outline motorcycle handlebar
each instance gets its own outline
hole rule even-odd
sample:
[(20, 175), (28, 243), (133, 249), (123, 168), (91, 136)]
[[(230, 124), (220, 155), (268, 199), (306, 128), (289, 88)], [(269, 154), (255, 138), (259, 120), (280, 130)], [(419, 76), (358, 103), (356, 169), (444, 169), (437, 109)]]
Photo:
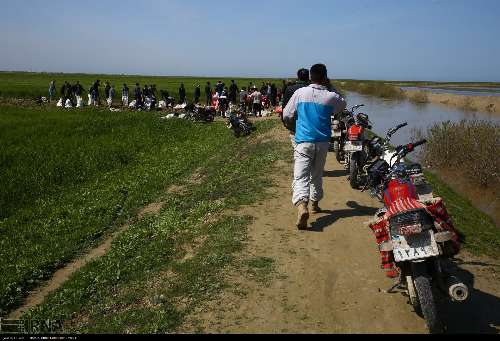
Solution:
[(365, 106), (364, 104), (359, 104), (361, 105), (357, 105), (353, 107), (352, 106), (351, 112), (354, 112), (355, 110)]
[(418, 147), (427, 143), (427, 140), (425, 139), (422, 140), (412, 144), (413, 145), (413, 149), (414, 148)]
[(403, 123), (396, 127), (396, 130), (398, 130), (402, 128), (407, 126), (409, 124), (406, 122), (404, 123)]
[(388, 138), (392, 137), (396, 132), (402, 128), (407, 126), (408, 124), (409, 123), (405, 122), (389, 130), (387, 134)]

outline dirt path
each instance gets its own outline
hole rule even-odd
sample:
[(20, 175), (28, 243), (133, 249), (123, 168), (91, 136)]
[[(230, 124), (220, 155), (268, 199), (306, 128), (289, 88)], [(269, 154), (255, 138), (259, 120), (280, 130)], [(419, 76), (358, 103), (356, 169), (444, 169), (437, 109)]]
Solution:
[[(271, 190), (273, 198), (254, 206), (243, 209), (240, 214), (253, 215), (256, 219), (249, 229), (249, 238), (246, 252), (249, 257), (269, 257), (275, 261), (275, 277), (268, 283), (250, 280), (243, 272), (230, 274), (231, 287), (213, 301), (196, 312), (183, 331), (188, 332), (192, 331), (237, 333), (426, 333), (425, 322), (412, 311), (403, 295), (383, 293), (380, 289), (388, 289), (393, 283), (380, 269), (380, 260), (374, 237), (364, 223), (369, 220), (380, 206), (379, 202), (368, 195), (351, 189), (345, 172), (331, 154), (327, 162), (324, 184), (326, 196), (321, 206), (326, 212), (312, 217), (312, 231), (300, 232), (294, 228), (296, 212), (291, 203), (291, 164), (284, 165), (285, 174), (279, 176), (277, 186)], [(470, 264), (463, 266), (475, 274), (475, 300), (460, 308), (445, 306), (446, 315), (452, 317), (449, 330), (471, 332), (498, 332), (500, 325), (500, 281), (491, 270), (489, 263), (473, 261), (468, 257), (461, 257)]]

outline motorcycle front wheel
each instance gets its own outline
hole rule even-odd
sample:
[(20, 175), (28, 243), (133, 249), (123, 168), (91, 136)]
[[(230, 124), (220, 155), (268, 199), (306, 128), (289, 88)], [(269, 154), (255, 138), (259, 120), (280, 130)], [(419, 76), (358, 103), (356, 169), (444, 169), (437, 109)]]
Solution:
[(337, 140), (335, 143), (334, 141), (334, 149), (337, 162), (341, 163), (342, 162), (344, 158), (342, 152), (342, 147), (341, 149), (340, 144)]
[(417, 263), (419, 264), (414, 264), (413, 273), (414, 284), (418, 298), (418, 303), (422, 314), (426, 322), (427, 328), (431, 334), (440, 334), (444, 332), (443, 324), (439, 318), (435, 300), (432, 290), (431, 282), (424, 263)]
[(354, 154), (351, 159), (351, 161), (349, 167), (350, 180), (350, 184), (353, 189), (358, 189), (360, 184), (359, 183), (359, 159), (358, 154)]

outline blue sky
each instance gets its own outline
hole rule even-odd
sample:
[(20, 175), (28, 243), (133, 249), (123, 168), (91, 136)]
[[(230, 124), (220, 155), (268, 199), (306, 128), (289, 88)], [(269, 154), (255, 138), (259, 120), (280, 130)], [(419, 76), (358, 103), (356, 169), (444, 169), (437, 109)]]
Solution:
[(327, 64), (332, 78), (469, 81), (500, 81), (500, 0), (354, 0), (350, 1), (322, 0), (231, 0), (88, 0), (84, 1), (58, 0), (30, 0), (18, 1), (0, 0), (2, 4), (0, 14), (0, 70), (20, 70), (31, 71), (203, 76), (262, 76), (285, 77), (292, 76), (297, 68), (320, 62)]

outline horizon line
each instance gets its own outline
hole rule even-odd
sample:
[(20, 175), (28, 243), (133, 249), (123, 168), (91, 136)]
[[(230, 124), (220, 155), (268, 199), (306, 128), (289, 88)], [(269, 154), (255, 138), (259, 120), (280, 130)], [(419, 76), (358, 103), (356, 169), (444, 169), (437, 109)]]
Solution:
[[(0, 73), (18, 73), (41, 74), (68, 75), (85, 75), (89, 76), (93, 75), (97, 76), (101, 75), (106, 76), (115, 76), (138, 77), (153, 77), (176, 78), (192, 78), (215, 79), (217, 78), (226, 79), (234, 78), (239, 79), (264, 79), (283, 80), (296, 79), (296, 76), (282, 77), (252, 76), (215, 76), (193, 75), (155, 75), (149, 74), (105, 73), (83, 72), (65, 72), (43, 71), (13, 70), (6, 70), (0, 69)], [(402, 79), (395, 79), (391, 80), (387, 79), (368, 79), (346, 78), (332, 78), (333, 81), (375, 81), (398, 82), (411, 82), (434, 83), (496, 83), (500, 84), (500, 81), (458, 81), (442, 80), (438, 81), (428, 80)]]

